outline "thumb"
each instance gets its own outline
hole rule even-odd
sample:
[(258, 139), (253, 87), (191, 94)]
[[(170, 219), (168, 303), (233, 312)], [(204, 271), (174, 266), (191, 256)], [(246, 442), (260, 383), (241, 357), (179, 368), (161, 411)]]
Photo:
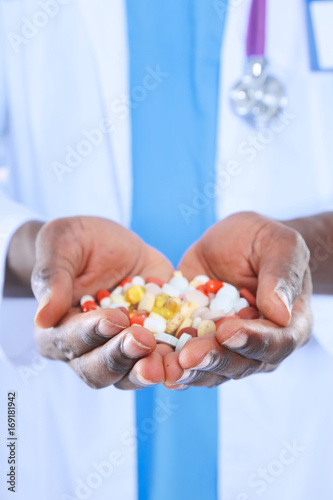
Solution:
[(295, 242), (283, 240), (280, 244), (272, 244), (265, 254), (265, 257), (259, 265), (257, 299), (257, 306), (261, 313), (268, 319), (283, 327), (288, 326), (291, 320), (292, 309), (295, 302), (302, 292), (304, 276), (308, 266), (309, 256), (309, 252), (301, 235), (294, 237)]
[(74, 241), (71, 245), (60, 235), (58, 231), (53, 231), (53, 227), (48, 224), (41, 229), (36, 241), (36, 263), (32, 273), (31, 284), (34, 294), (39, 303), (35, 318), (36, 325), (41, 328), (47, 328), (55, 326), (60, 319), (68, 312), (72, 305), (73, 289), (73, 282), (77, 274), (75, 263), (79, 261), (74, 259), (73, 251)]

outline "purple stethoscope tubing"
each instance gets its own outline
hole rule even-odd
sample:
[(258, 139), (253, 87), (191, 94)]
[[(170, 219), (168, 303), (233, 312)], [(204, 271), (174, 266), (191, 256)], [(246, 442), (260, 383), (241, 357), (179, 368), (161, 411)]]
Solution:
[(266, 0), (252, 0), (249, 19), (247, 35), (246, 46), (246, 52), (247, 58), (255, 56), (265, 57), (266, 23)]

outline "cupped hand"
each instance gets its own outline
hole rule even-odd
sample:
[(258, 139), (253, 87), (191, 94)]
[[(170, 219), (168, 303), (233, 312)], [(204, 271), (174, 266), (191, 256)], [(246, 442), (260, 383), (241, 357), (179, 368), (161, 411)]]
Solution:
[(155, 275), (169, 281), (173, 271), (172, 265), (163, 255), (143, 242), (137, 235), (114, 222), (104, 218), (83, 216), (57, 219), (45, 224), (39, 232), (36, 241), (36, 262), (32, 275), (32, 289), (39, 303), (35, 321), (35, 337), (38, 349), (44, 356), (67, 361), (77, 373), (88, 385), (98, 388), (113, 384), (120, 388), (129, 389), (139, 388), (164, 381), (165, 376), (162, 357), (165, 353), (164, 346), (157, 346), (153, 334), (148, 330), (134, 326), (130, 326), (128, 316), (119, 309), (103, 309), (82, 313), (79, 304), (80, 297), (86, 294), (95, 295), (99, 289), (111, 289), (127, 276), (140, 275), (144, 277)]
[(182, 259), (179, 268), (188, 279), (192, 279), (195, 275), (202, 274), (231, 283), (239, 288), (247, 288), (256, 294), (257, 307), (264, 318), (256, 320), (233, 319), (222, 324), (216, 334), (190, 340), (179, 353), (170, 353), (165, 356), (166, 386), (176, 388), (196, 385), (212, 387), (231, 379), (238, 379), (256, 372), (269, 371), (275, 368), (295, 349), (301, 346), (311, 337), (312, 319), (309, 302), (312, 291), (312, 286), (309, 268), (309, 252), (301, 235), (280, 223), (251, 212), (246, 212), (233, 215), (217, 223), (204, 234), (202, 238), (189, 249)]

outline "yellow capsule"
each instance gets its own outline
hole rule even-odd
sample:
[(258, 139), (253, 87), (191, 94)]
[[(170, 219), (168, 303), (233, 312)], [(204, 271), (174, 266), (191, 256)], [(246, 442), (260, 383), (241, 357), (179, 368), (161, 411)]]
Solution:
[(161, 309), (162, 308), (156, 307), (154, 306), (151, 311), (152, 312), (160, 315)]
[(125, 300), (131, 303), (131, 304), (135, 304), (139, 302), (143, 297), (145, 294), (145, 290), (142, 286), (138, 285), (134, 285), (127, 290), (124, 295)]
[(168, 309), (174, 313), (175, 313), (179, 312), (180, 308), (180, 304), (179, 306), (180, 300), (179, 302), (174, 299), (169, 299), (171, 300), (167, 300), (163, 306), (163, 308), (167, 308)]
[(160, 314), (167, 320), (171, 319), (175, 314), (173, 311), (165, 307), (162, 307), (160, 310)]
[(155, 309), (155, 307), (159, 309), (162, 308), (162, 307), (169, 298), (170, 297), (166, 294), (162, 293), (162, 294), (157, 295), (155, 299), (154, 307)]

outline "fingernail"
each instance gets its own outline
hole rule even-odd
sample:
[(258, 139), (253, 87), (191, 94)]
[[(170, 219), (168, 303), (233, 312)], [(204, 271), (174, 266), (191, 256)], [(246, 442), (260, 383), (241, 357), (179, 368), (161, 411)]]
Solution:
[(222, 343), (221, 345), (233, 348), (239, 348), (244, 347), (248, 340), (248, 336), (244, 330), (241, 330), (237, 332), (231, 337)]
[(125, 326), (114, 323), (107, 319), (103, 318), (99, 322), (97, 326), (97, 334), (98, 332), (101, 336), (108, 337), (112, 336), (116, 333), (115, 331), (115, 327), (124, 329), (126, 327)]
[(206, 369), (211, 366), (213, 362), (213, 358), (212, 353), (208, 353), (203, 359), (197, 366), (190, 368), (193, 370), (202, 370)]
[(141, 386), (146, 387), (152, 386), (157, 384), (145, 378), (140, 374), (142, 373), (137, 372), (135, 375), (136, 378)]
[(283, 289), (276, 289), (275, 292), (276, 294), (284, 304), (287, 309), (288, 312), (290, 317), (291, 317), (291, 313), (292, 307), (290, 303), (290, 301), (286, 293)]
[(40, 312), (49, 304), (52, 295), (50, 290), (46, 290), (42, 295), (40, 300), (38, 306), (35, 317), (35, 321)]
[(127, 356), (131, 358), (135, 358), (140, 357), (146, 352), (152, 350), (151, 347), (145, 345), (141, 343), (134, 338), (132, 334), (126, 334), (124, 338), (123, 339), (122, 346), (121, 348), (123, 353)]
[(185, 381), (189, 380), (193, 374), (193, 370), (185, 369), (187, 370), (184, 370), (183, 374), (177, 381), (170, 385), (177, 385), (181, 384)]

